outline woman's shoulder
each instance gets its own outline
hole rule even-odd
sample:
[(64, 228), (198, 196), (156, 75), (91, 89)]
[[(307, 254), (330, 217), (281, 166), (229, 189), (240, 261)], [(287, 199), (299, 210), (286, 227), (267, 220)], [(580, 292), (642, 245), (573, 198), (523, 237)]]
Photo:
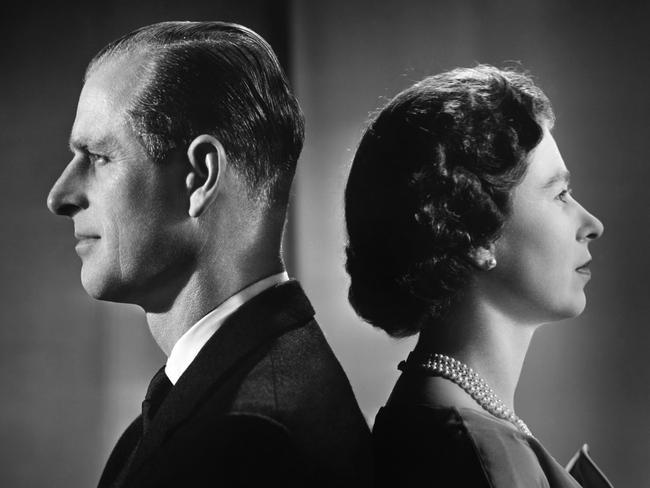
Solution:
[[(483, 486), (493, 488), (510, 486), (545, 487), (579, 487), (566, 472), (546, 454), (536, 441), (520, 432), (512, 425), (483, 412), (467, 408), (445, 407), (434, 407), (426, 405), (391, 405), (381, 409), (377, 416), (373, 430), (373, 441), (380, 474), (378, 478), (390, 480), (385, 486), (393, 485), (398, 480), (408, 479), (408, 483), (399, 486), (425, 482), (463, 486)], [(547, 477), (546, 468), (552, 471)]]
[(429, 437), (432, 432), (442, 435), (463, 436), (480, 443), (484, 440), (492, 441), (496, 437), (504, 437), (506, 445), (527, 445), (527, 437), (512, 424), (504, 420), (499, 419), (485, 412), (465, 407), (435, 406), (424, 404), (417, 404), (405, 405), (399, 404), (382, 407), (378, 412), (373, 429), (377, 434), (384, 435), (388, 434), (417, 439), (421, 437)]

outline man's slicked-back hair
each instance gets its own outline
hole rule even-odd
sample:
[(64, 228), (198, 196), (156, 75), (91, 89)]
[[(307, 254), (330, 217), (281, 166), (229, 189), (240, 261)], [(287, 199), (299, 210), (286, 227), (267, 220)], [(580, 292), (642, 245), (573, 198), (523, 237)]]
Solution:
[(164, 22), (140, 28), (108, 44), (91, 61), (86, 71), (86, 80), (98, 66), (113, 59), (130, 57), (140, 65), (137, 70), (138, 86), (127, 112), (129, 121), (153, 159), (160, 162), (174, 149), (186, 150), (193, 139), (202, 134), (212, 134), (223, 144), (230, 163), (246, 180), (250, 194), (272, 208), (284, 208), (288, 200), (290, 187), (304, 139), (304, 118), (297, 101), (291, 92), (287, 79), (271, 47), (263, 38), (248, 28), (235, 24), (212, 21), (208, 22)]

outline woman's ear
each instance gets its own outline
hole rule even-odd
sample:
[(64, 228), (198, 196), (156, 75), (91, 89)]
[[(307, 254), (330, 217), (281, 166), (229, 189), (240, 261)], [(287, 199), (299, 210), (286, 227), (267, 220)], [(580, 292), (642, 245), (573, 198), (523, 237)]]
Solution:
[(188, 214), (192, 217), (199, 217), (215, 199), (223, 184), (225, 171), (228, 163), (225, 151), (219, 140), (210, 135), (203, 134), (196, 137), (189, 146), (187, 154), (191, 169), (186, 178), (186, 185), (190, 198)]
[(482, 270), (488, 271), (496, 267), (497, 263), (495, 256), (495, 247), (494, 243), (490, 243), (487, 247), (483, 246), (475, 247), (470, 251), (469, 256), (472, 261), (476, 267)]

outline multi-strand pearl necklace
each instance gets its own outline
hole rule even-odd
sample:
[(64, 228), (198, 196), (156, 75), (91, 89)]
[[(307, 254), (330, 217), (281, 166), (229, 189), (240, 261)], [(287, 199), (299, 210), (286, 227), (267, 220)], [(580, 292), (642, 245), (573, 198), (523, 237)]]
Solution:
[(413, 366), (431, 375), (445, 378), (455, 383), (468, 393), (484, 410), (501, 419), (511, 422), (524, 434), (532, 436), (530, 429), (494, 392), (482, 378), (469, 366), (451, 357), (441, 354), (430, 354), (422, 361), (414, 364), (410, 361), (403, 365)]

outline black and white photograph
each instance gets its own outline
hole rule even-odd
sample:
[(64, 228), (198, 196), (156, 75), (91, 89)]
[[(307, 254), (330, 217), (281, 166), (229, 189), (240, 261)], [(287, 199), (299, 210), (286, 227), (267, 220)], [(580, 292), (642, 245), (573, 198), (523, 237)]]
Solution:
[(0, 17), (0, 139), (2, 192), (0, 246), (0, 486), (9, 488), (316, 487), (605, 488), (650, 487), (650, 256), (650, 114), (650, 3), (518, 0), (311, 1), (305, 0), (67, 1), (28, 0), (5, 6)]

